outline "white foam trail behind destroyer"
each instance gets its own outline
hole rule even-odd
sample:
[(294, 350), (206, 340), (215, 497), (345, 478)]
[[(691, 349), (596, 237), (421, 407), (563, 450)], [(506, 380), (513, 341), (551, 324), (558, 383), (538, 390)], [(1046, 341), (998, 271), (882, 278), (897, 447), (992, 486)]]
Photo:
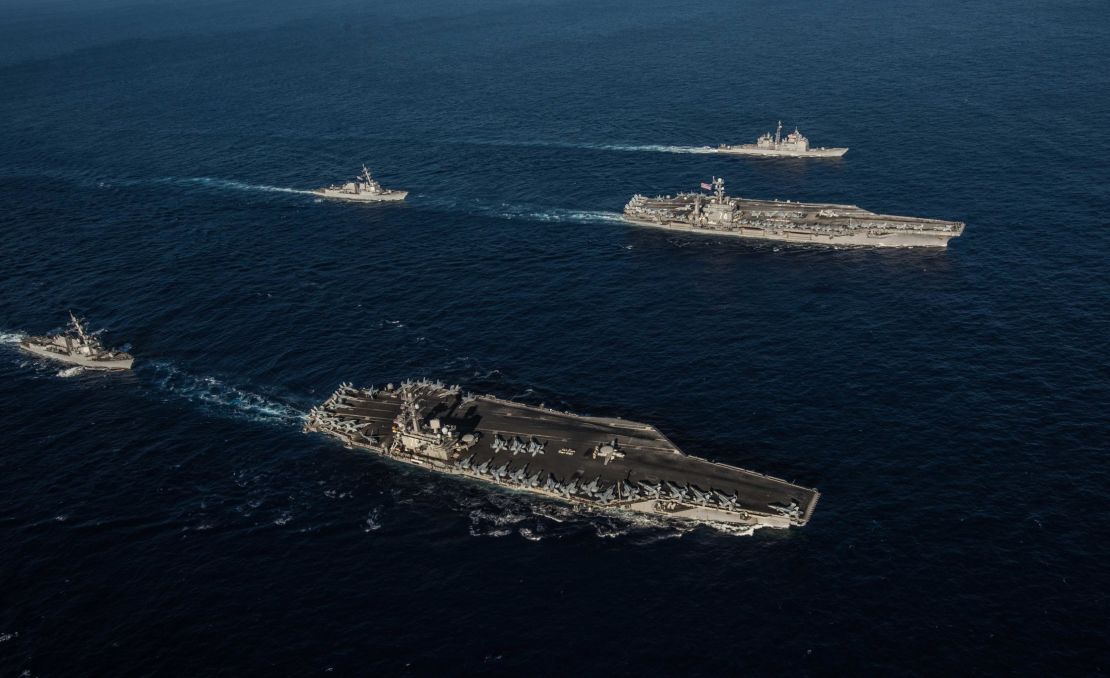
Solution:
[(313, 191), (259, 184), (253, 184), (232, 180), (206, 177), (176, 178), (169, 177), (163, 181), (188, 185), (199, 185), (207, 187), (229, 190), (261, 192), (272, 192), (309, 195), (314, 195)]

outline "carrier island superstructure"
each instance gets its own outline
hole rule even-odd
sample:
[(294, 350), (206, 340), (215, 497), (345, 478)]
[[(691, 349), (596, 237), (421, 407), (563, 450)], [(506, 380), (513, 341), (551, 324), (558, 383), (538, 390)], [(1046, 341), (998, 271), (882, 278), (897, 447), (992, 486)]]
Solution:
[(307, 416), (305, 430), (323, 433), (352, 446), (444, 474), (464, 477), (581, 506), (591, 510), (642, 513), (669, 519), (739, 526), (784, 528), (807, 524), (819, 499), (819, 492), (780, 479), (682, 453), (666, 436), (650, 425), (614, 418), (584, 416), (483, 395), (465, 394), (460, 388), (427, 381), (411, 381), (382, 389), (356, 388), (346, 383)]
[(701, 184), (701, 188), (713, 193), (690, 192), (652, 198), (637, 194), (624, 207), (624, 218), (633, 223), (672, 230), (759, 239), (844, 245), (907, 247), (915, 246), (946, 247), (950, 239), (961, 235), (965, 226), (962, 222), (874, 213), (853, 205), (750, 199), (725, 196), (723, 179), (714, 178), (711, 184)]

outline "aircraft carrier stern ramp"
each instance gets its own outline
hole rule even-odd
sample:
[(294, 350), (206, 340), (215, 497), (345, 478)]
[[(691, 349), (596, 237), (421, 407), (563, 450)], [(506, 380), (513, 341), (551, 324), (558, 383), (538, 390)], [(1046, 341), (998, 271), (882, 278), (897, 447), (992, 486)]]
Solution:
[(379, 389), (359, 389), (345, 383), (323, 403), (309, 411), (304, 430), (336, 437), (348, 446), (361, 448), (436, 472), (467, 477), (503, 487), (600, 510), (633, 512), (704, 523), (783, 528), (807, 524), (820, 497), (817, 491), (759, 473), (683, 454), (666, 436), (650, 425), (614, 418), (589, 417), (480, 395), (472, 395), (436, 382), (414, 381)]

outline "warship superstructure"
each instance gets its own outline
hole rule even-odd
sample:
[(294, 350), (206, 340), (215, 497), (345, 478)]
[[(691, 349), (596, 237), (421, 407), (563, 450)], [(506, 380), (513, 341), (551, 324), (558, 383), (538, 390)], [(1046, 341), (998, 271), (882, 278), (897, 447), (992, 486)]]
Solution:
[(70, 327), (61, 334), (46, 336), (25, 336), (20, 341), (20, 347), (36, 355), (89, 369), (100, 370), (127, 370), (132, 367), (133, 357), (125, 352), (105, 348), (97, 337), (88, 332), (85, 324), (70, 311)]
[(755, 144), (746, 144), (734, 146), (723, 144), (712, 150), (719, 153), (775, 157), (817, 157), (824, 158), (841, 157), (850, 149), (838, 148), (811, 147), (808, 139), (797, 129), (783, 137), (782, 132), (782, 122), (779, 121), (774, 135), (768, 132), (758, 138)]
[(697, 192), (651, 198), (635, 195), (624, 208), (624, 218), (632, 223), (673, 230), (759, 239), (830, 244), (905, 247), (917, 246), (946, 247), (949, 239), (960, 236), (965, 226), (962, 222), (912, 217), (877, 214), (853, 205), (750, 199), (725, 196), (723, 179), (714, 178), (711, 184), (701, 183), (702, 190), (711, 190), (713, 195)]
[(614, 418), (584, 416), (483, 395), (465, 394), (459, 387), (426, 381), (411, 381), (382, 389), (356, 388), (346, 383), (308, 414), (304, 430), (329, 434), (348, 445), (444, 474), (460, 476), (593, 509), (644, 513), (671, 519), (741, 526), (784, 528), (807, 524), (819, 499), (819, 492), (762, 474), (684, 454), (667, 437), (650, 425)]
[(377, 180), (372, 177), (367, 167), (363, 165), (361, 174), (356, 176), (355, 180), (314, 190), (313, 192), (323, 197), (364, 202), (399, 201), (404, 200), (408, 193), (407, 191), (384, 189)]

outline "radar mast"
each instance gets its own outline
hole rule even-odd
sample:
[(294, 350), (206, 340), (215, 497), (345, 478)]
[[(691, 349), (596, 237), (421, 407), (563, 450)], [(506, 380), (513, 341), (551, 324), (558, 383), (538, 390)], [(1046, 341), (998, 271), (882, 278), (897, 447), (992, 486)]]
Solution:
[(72, 327), (84, 345), (91, 345), (90, 339), (80, 319), (77, 318), (71, 309), (69, 313)]
[(718, 205), (724, 203), (725, 196), (724, 189), (724, 179), (719, 177), (714, 177), (712, 183), (715, 197), (715, 201)]

